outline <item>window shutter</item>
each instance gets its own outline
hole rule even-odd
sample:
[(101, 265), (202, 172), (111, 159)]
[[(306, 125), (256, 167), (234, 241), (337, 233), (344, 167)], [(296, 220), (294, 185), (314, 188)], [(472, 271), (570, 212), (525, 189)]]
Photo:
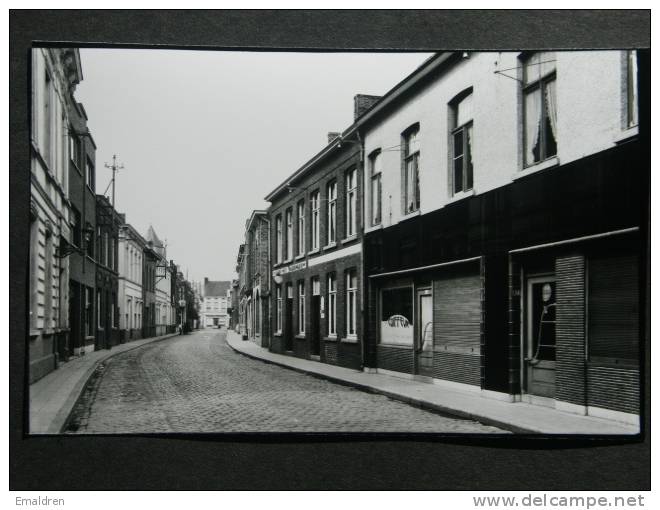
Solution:
[(613, 360), (625, 360), (631, 362), (638, 361), (639, 323), (638, 261), (636, 256), (595, 257), (589, 260), (588, 314), (589, 358), (605, 358)]
[(480, 354), (480, 329), (481, 313), (480, 292), (481, 284), (479, 275), (470, 275), (443, 279), (434, 281), (434, 350), (470, 354)]

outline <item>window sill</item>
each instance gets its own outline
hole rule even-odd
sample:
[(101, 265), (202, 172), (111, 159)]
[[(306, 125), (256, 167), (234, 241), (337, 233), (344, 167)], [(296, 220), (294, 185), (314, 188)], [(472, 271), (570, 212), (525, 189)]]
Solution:
[(301, 254), (295, 257), (294, 260), (300, 260), (305, 258), (306, 254), (304, 253), (302, 254)]
[(311, 251), (307, 252), (307, 256), (309, 256), (317, 254), (320, 252), (320, 248), (315, 248), (317, 249), (309, 250)]
[(416, 210), (416, 211), (405, 214), (404, 214), (400, 220), (400, 222), (402, 222), (412, 218), (417, 217), (421, 215), (421, 213), (419, 209)]
[(614, 143), (618, 145), (626, 142), (635, 137), (639, 134), (639, 129), (638, 124), (624, 129), (613, 139)]
[(467, 191), (455, 193), (447, 202), (446, 205), (447, 205), (460, 201), (464, 199), (475, 195), (475, 193), (474, 188), (472, 189)]
[(273, 333), (273, 336), (278, 337), (282, 337), (283, 335), (281, 331), (280, 331)]
[(338, 340), (337, 336), (328, 336), (323, 338), (323, 340), (327, 342), (337, 342)]
[(412, 344), (403, 344), (393, 343), (379, 342), (378, 345), (380, 346), (397, 348), (406, 349), (411, 349), (413, 348)]
[(293, 262), (294, 259), (293, 258), (289, 258), (285, 260), (280, 264), (284, 265), (288, 264), (292, 262)]
[(340, 340), (342, 341), (340, 342), (344, 343), (357, 344), (359, 341), (357, 336), (348, 336)]
[(560, 162), (558, 156), (553, 156), (553, 157), (529, 166), (524, 168), (513, 176), (513, 180), (525, 177), (528, 175), (556, 166), (559, 166)]
[(379, 230), (381, 230), (384, 228), (383, 227), (382, 223), (378, 223), (378, 224), (366, 227), (365, 226), (364, 232), (365, 234), (368, 233)]
[(306, 337), (304, 334), (298, 334), (297, 336), (296, 334), (294, 338), (303, 340), (307, 338)]
[(354, 234), (350, 236), (346, 238), (345, 238), (341, 241), (342, 245), (349, 244), (352, 242), (357, 240), (358, 239), (357, 234)]
[(326, 250), (332, 249), (337, 247), (337, 243), (335, 241), (324, 246), (323, 248), (324, 252)]

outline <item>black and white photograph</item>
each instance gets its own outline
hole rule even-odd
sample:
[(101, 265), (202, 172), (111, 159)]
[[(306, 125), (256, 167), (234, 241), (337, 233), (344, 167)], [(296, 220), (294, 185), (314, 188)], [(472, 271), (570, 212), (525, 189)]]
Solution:
[(24, 438), (56, 438), (69, 444), (98, 437), (327, 438), (441, 438), (515, 448), (517, 439), (640, 441), (645, 431), (645, 379), (650, 326), (650, 148), (648, 130), (650, 55), (646, 48), (608, 45), (604, 48), (451, 46), (344, 49), (153, 46), (63, 40), (34, 40), (27, 50), (29, 150), (29, 214), (11, 219), (26, 225)]

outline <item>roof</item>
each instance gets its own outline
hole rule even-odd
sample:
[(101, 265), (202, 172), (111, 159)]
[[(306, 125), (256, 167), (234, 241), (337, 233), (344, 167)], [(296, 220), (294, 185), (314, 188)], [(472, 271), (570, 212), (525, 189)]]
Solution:
[(206, 297), (211, 296), (219, 296), (226, 297), (227, 293), (231, 286), (231, 281), (214, 281), (206, 280), (204, 283), (204, 291), (203, 295)]
[(343, 145), (341, 143), (355, 137), (359, 129), (372, 120), (378, 114), (397, 100), (404, 94), (434, 71), (445, 64), (455, 52), (440, 52), (430, 57), (411, 73), (386, 93), (358, 118), (336, 138), (331, 141), (318, 153), (266, 196), (265, 200), (271, 202), (277, 196), (289, 187), (296, 180), (304, 175), (327, 157), (334, 152), (334, 149), (352, 145), (354, 142)]
[(150, 225), (147, 232), (145, 238), (147, 242), (151, 242), (153, 246), (155, 251), (161, 256), (165, 258), (166, 256), (165, 250), (165, 246), (161, 240), (160, 240), (152, 226)]
[(268, 211), (264, 210), (254, 210), (249, 218), (246, 223), (246, 231), (250, 230), (250, 227), (257, 217), (266, 216)]

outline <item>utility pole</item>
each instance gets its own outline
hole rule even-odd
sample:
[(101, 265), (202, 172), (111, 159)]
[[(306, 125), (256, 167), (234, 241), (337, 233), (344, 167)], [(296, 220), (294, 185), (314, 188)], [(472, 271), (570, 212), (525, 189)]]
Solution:
[(115, 208), (115, 175), (117, 171), (124, 168), (123, 164), (117, 165), (116, 159), (116, 155), (113, 155), (113, 162), (111, 166), (105, 163), (105, 167), (112, 170), (112, 205), (113, 211)]

